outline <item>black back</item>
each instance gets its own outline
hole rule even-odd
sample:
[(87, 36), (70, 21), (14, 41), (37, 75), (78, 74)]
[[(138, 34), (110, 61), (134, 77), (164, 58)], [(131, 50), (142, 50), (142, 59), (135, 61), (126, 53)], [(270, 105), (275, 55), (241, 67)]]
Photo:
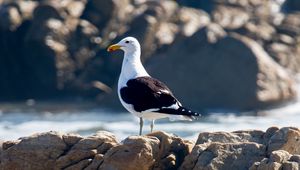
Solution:
[(154, 78), (148, 77), (137, 77), (139, 78), (129, 80), (127, 83), (127, 87), (125, 87), (121, 88), (120, 93), (122, 99), (128, 104), (132, 104), (137, 112), (141, 112), (150, 109), (159, 109), (163, 107), (167, 107), (172, 105), (176, 103), (177, 99), (175, 98), (170, 90), (165, 84)]

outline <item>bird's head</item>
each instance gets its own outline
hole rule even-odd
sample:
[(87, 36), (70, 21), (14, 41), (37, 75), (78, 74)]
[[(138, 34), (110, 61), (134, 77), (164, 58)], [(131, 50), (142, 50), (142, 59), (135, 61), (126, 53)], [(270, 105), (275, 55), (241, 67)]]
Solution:
[(122, 50), (126, 53), (132, 53), (138, 51), (140, 51), (140, 45), (137, 39), (133, 37), (127, 37), (123, 39), (116, 44), (110, 45), (107, 49), (108, 52), (110, 52), (118, 50)]

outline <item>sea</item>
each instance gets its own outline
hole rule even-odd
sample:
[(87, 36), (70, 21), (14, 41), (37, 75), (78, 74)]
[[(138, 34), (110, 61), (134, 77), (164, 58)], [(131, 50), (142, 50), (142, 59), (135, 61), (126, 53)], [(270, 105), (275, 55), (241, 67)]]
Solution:
[[(14, 140), (37, 133), (52, 131), (58, 131), (66, 133), (76, 133), (85, 136), (92, 135), (98, 131), (108, 131), (114, 133), (120, 142), (127, 137), (133, 135), (137, 135), (139, 131), (139, 119), (125, 111), (117, 111), (106, 108), (100, 107), (95, 103), (83, 102), (85, 101), (70, 102), (36, 101), (31, 99), (24, 102), (10, 103), (0, 103), (0, 140)], [(291, 126), (300, 127), (300, 98), (295, 101), (291, 102), (279, 107), (265, 110), (246, 112), (224, 112), (226, 111), (211, 112), (195, 121), (170, 121), (167, 119), (156, 120), (154, 130), (158, 130), (168, 132), (186, 139), (197, 141), (197, 136), (202, 132), (209, 132), (224, 131), (229, 132), (239, 130), (248, 130), (255, 129), (264, 131), (269, 127), (273, 126), (282, 127)], [(150, 122), (144, 122), (144, 134), (149, 133), (150, 127)], [(300, 92), (300, 84), (298, 88)]]

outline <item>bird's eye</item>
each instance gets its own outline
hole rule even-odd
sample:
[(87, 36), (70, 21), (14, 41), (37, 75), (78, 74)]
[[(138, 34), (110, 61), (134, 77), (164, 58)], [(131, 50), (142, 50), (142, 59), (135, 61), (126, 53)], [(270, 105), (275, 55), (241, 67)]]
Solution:
[(128, 44), (130, 42), (128, 40), (124, 42)]

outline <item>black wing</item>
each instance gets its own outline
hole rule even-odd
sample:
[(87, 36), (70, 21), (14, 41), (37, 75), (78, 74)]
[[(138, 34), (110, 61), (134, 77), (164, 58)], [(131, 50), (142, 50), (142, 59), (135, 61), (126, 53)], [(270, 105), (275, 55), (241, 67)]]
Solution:
[(159, 109), (171, 106), (172, 105), (177, 103), (177, 100), (173, 95), (169, 88), (163, 83), (156, 79), (149, 77), (137, 77), (139, 78), (132, 79), (127, 82), (127, 87), (125, 87), (121, 88), (120, 93), (122, 99), (128, 104), (132, 104), (134, 108), (137, 112), (140, 112), (151, 109)]

